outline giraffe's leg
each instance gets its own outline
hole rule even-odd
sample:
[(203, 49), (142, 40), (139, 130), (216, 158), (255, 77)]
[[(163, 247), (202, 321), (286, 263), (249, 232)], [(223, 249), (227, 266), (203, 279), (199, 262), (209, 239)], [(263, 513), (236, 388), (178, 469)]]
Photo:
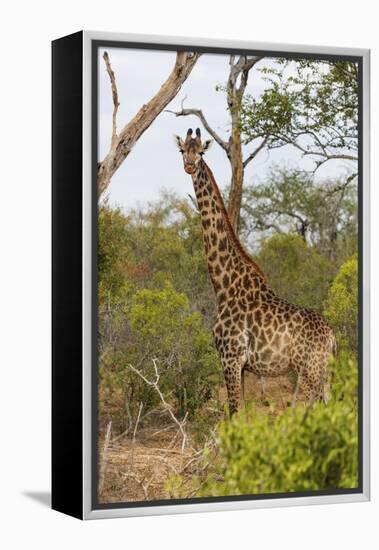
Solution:
[(330, 372), (327, 365), (326, 365), (322, 371), (321, 378), (321, 395), (320, 397), (322, 401), (325, 405), (329, 403), (331, 391), (331, 377)]
[(295, 388), (293, 393), (291, 406), (294, 407), (298, 399), (300, 393), (302, 394), (306, 402), (311, 402), (316, 399), (315, 384), (315, 380), (310, 375), (305, 366), (300, 366), (297, 370), (296, 368), (297, 378)]
[(246, 395), (245, 391), (246, 377), (246, 370), (244, 369), (242, 369), (241, 374), (241, 391), (243, 403), (245, 406), (246, 402)]
[(314, 357), (311, 366), (306, 370), (305, 375), (306, 381), (310, 387), (312, 395), (311, 395), (310, 399), (320, 401), (326, 404), (328, 403), (330, 391), (330, 374), (328, 366), (328, 354), (320, 353), (318, 356)]
[(329, 403), (331, 395), (331, 387), (330, 380), (328, 379), (325, 384), (323, 389), (322, 396), (322, 400), (325, 405)]
[(325, 386), (324, 373), (316, 369), (312, 369), (312, 370), (304, 372), (301, 377), (299, 386), (302, 393), (306, 401), (310, 402), (318, 400), (323, 401), (325, 404), (327, 398), (325, 392)]
[(227, 388), (228, 399), (229, 407), (229, 411), (230, 415), (232, 415), (240, 410), (241, 406), (241, 381), (242, 373), (241, 362), (235, 359), (231, 360), (223, 359), (224, 375)]
[(296, 404), (300, 390), (304, 391), (302, 392), (307, 394), (308, 390), (308, 389), (302, 375), (303, 371), (303, 367), (299, 366), (298, 368), (294, 369), (295, 372), (297, 377), (295, 386), (292, 398), (291, 406), (294, 407)]
[(261, 399), (263, 403), (265, 403), (267, 402), (266, 385), (266, 380), (264, 376), (260, 376), (261, 390)]
[(329, 363), (330, 357), (330, 352), (331, 351), (327, 350), (324, 356), (320, 360), (321, 367), (320, 371), (321, 381), (321, 399), (324, 404), (326, 404), (329, 402), (331, 395), (331, 372)]
[(330, 375), (328, 363), (330, 352), (329, 347), (319, 348), (312, 348), (308, 350), (305, 361), (303, 360), (301, 364), (295, 365), (295, 369), (299, 377), (298, 384), (307, 402), (317, 401), (321, 401), (326, 404), (329, 400), (330, 384)]
[(310, 403), (315, 400), (315, 394), (314, 387), (311, 382), (306, 378), (308, 377), (303, 376), (300, 381), (299, 388), (304, 397), (305, 401), (309, 403)]

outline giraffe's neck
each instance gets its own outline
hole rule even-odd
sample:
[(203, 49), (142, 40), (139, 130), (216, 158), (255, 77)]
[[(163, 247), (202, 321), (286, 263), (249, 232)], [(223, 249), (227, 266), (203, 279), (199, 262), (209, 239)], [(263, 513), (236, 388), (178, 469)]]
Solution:
[(196, 172), (192, 177), (195, 192), (200, 213), (203, 232), (204, 247), (210, 276), (216, 295), (219, 304), (225, 302), (229, 290), (241, 273), (249, 273), (251, 281), (250, 285), (258, 286), (266, 279), (257, 264), (251, 260), (243, 249), (230, 223), (223, 200), (213, 175), (206, 163), (202, 160)]

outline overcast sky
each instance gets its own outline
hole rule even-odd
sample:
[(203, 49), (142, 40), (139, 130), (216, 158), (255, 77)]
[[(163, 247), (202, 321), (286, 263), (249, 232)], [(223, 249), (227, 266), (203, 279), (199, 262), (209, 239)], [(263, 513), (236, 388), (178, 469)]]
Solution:
[[(108, 190), (109, 203), (127, 210), (158, 198), (161, 189), (174, 191), (183, 196), (193, 192), (191, 177), (184, 173), (181, 156), (172, 139), (174, 133), (184, 136), (188, 128), (202, 127), (196, 116), (176, 117), (170, 113), (162, 112), (139, 140), (133, 150), (113, 177)], [(159, 89), (170, 73), (175, 63), (175, 52), (141, 50), (118, 48), (107, 49), (116, 78), (120, 106), (118, 111), (117, 126), (119, 131)], [(210, 124), (225, 140), (228, 136), (229, 120), (224, 93), (215, 91), (216, 84), (225, 84), (228, 73), (228, 56), (219, 54), (204, 54), (200, 58), (184, 85), (167, 109), (180, 110), (181, 100), (186, 97), (184, 107), (201, 108)], [(245, 182), (264, 178), (272, 165), (277, 164), (310, 169), (314, 163), (301, 157), (301, 153), (289, 145), (271, 152), (263, 151), (246, 168)], [(103, 159), (109, 150), (113, 107), (110, 82), (102, 57), (104, 49), (99, 49), (99, 160)], [(223, 150), (215, 143), (205, 157), (221, 189), (230, 182), (230, 164)], [(257, 68), (250, 71), (247, 92), (257, 97), (263, 91), (265, 84)], [(347, 162), (328, 162), (317, 177), (336, 176), (347, 171)], [(263, 60), (257, 67), (275, 63), (275, 60)], [(202, 128), (202, 137), (209, 137)], [(252, 148), (246, 145), (245, 154)]]

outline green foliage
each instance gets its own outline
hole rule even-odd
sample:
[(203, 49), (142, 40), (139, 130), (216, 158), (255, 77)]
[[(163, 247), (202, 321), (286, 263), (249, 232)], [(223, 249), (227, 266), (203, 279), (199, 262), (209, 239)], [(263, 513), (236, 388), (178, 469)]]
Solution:
[(357, 326), (358, 316), (358, 261), (355, 255), (342, 265), (329, 290), (326, 303), (325, 315), (335, 330), (339, 344), (343, 347), (356, 351), (357, 350), (358, 330)]
[(214, 302), (213, 291), (210, 284), (203, 249), (201, 227), (198, 213), (194, 210), (188, 202), (178, 200), (175, 196), (165, 194), (160, 201), (142, 211), (136, 210), (130, 212), (125, 227), (125, 238), (128, 243), (128, 269), (127, 276), (133, 283), (136, 289), (147, 288), (163, 288), (167, 280), (171, 283), (177, 292), (186, 294), (194, 310), (201, 312), (208, 327), (212, 325), (212, 318), (214, 311)]
[(282, 60), (279, 66), (262, 68), (261, 72), (266, 80), (267, 86), (259, 98), (247, 95), (243, 98), (241, 114), (241, 131), (246, 144), (258, 138), (266, 138), (268, 147), (274, 148), (289, 144), (293, 144), (307, 155), (312, 155), (317, 167), (328, 160), (329, 155), (340, 155), (350, 151), (352, 158), (356, 157), (358, 145), (358, 65), (352, 62), (316, 62), (303, 60), (295, 61)]
[(331, 387), (331, 397), (333, 401), (343, 401), (349, 405), (351, 409), (356, 411), (357, 406), (358, 386), (358, 367), (356, 355), (354, 352), (342, 349), (338, 353), (337, 357), (332, 360), (330, 364), (332, 384)]
[[(138, 333), (143, 340), (151, 342), (153, 349), (161, 347), (170, 349), (175, 346), (176, 329), (178, 325), (185, 327), (185, 325), (195, 320), (198, 322), (198, 316), (195, 314), (190, 315), (188, 300), (185, 295), (176, 293), (170, 285), (166, 284), (165, 288), (161, 290), (155, 290), (145, 289), (137, 291), (134, 298), (129, 317), (131, 329)], [(162, 342), (161, 334), (166, 334), (167, 340)], [(157, 349), (157, 354), (159, 354), (159, 349)]]
[(227, 422), (220, 423), (219, 432), (219, 441), (220, 451), (215, 475), (202, 488), (200, 494), (215, 496), (307, 491), (313, 490), (357, 487), (358, 458), (357, 417), (355, 411), (343, 401), (337, 401), (326, 407), (322, 404), (315, 404), (305, 412), (302, 406), (289, 410), (273, 418), (267, 415), (247, 411)]
[[(214, 432), (215, 427), (226, 411), (226, 405), (222, 406), (223, 405), (216, 398), (207, 401), (203, 406), (198, 408), (193, 416), (191, 428), (191, 435), (195, 446), (203, 446), (211, 437)], [(222, 384), (223, 380), (220, 379), (219, 386)]]
[(187, 411), (190, 415), (212, 396), (216, 383), (219, 383), (222, 375), (218, 355), (215, 351), (210, 333), (204, 327), (200, 314), (196, 312), (191, 312), (188, 299), (185, 295), (176, 293), (168, 282), (163, 290), (141, 290), (136, 293), (130, 312), (130, 327), (133, 333), (132, 344), (129, 348), (128, 361), (133, 364), (141, 364), (141, 370), (147, 373), (148, 378), (153, 379), (152, 358), (157, 359), (161, 375), (160, 386), (163, 393), (175, 395), (177, 414), (184, 415)]
[[(222, 496), (306, 491), (357, 487), (358, 481), (358, 411), (357, 406), (358, 370), (356, 356), (350, 352), (342, 351), (331, 362), (332, 383), (330, 401), (327, 405), (316, 403), (306, 408), (301, 404), (278, 413), (273, 410), (268, 414), (255, 408), (247, 408), (232, 418), (219, 423), (217, 430), (217, 448), (212, 450), (206, 447), (204, 451), (203, 466), (206, 474), (192, 477), (190, 490), (198, 496)], [(173, 497), (179, 498), (188, 494), (188, 487), (179, 476), (175, 476), (167, 482), (167, 489)]]
[(111, 297), (114, 299), (119, 296), (125, 289), (126, 280), (125, 257), (127, 255), (128, 245), (127, 237), (125, 232), (126, 218), (119, 209), (112, 209), (105, 206), (101, 206), (98, 212), (99, 241), (98, 246), (98, 267), (99, 289), (99, 299), (100, 303)]
[(316, 403), (306, 409), (301, 405), (283, 412), (276, 416), (264, 414), (253, 409), (244, 411), (219, 425), (219, 453), (215, 460), (213, 475), (204, 484), (195, 478), (194, 485), (202, 488), (198, 494), (215, 495), (248, 494), (301, 491), (357, 487), (358, 480), (358, 413), (357, 406), (358, 370), (356, 356), (350, 352), (342, 351), (331, 363), (332, 380), (331, 399), (327, 406), (321, 403)]
[(126, 366), (131, 363), (149, 378), (155, 379), (152, 360), (156, 359), (161, 376), (160, 385), (179, 416), (193, 415), (197, 407), (202, 406), (213, 395), (222, 375), (218, 355), (215, 351), (209, 326), (212, 321), (213, 299), (203, 255), (201, 231), (197, 213), (184, 201), (180, 202), (174, 197), (165, 195), (159, 203), (149, 207), (144, 211), (132, 211), (126, 217), (120, 210), (102, 206), (99, 212), (99, 240), (98, 249), (99, 271), (99, 350), (100, 356), (99, 385), (100, 420), (103, 424), (112, 419), (114, 430), (125, 430), (135, 419), (142, 401), (145, 413), (158, 405), (159, 396)]
[(305, 307), (321, 311), (325, 300), (332, 277), (332, 267), (328, 259), (320, 254), (314, 247), (308, 246), (300, 236), (293, 234), (276, 234), (263, 242), (257, 260), (266, 275), (271, 285), (278, 295), (292, 303)]
[(125, 331), (117, 336), (116, 326), (117, 314), (112, 318), (112, 346), (107, 343), (100, 357), (100, 396), (101, 410), (108, 420), (112, 419), (115, 426), (120, 425), (120, 429), (126, 429), (126, 403), (132, 418), (136, 416), (139, 404), (143, 403), (145, 413), (161, 404), (158, 394), (136, 374), (128, 368), (129, 363), (137, 368), (147, 379), (154, 381), (156, 377), (153, 361), (155, 361), (160, 375), (159, 386), (164, 395), (168, 397), (177, 415), (182, 418), (187, 412), (191, 418), (196, 410), (211, 398), (221, 381), (222, 373), (218, 355), (215, 351), (210, 333), (204, 326), (199, 312), (190, 312), (188, 300), (185, 295), (176, 293), (168, 283), (163, 290), (154, 290), (146, 289), (137, 291), (130, 306), (123, 310), (121, 328)]
[(309, 244), (317, 247), (318, 251), (339, 263), (355, 252), (357, 240), (357, 199), (356, 184), (352, 178), (330, 181), (316, 182), (315, 178), (307, 172), (293, 169), (274, 167), (264, 182), (248, 185), (244, 188), (242, 212), (243, 228), (244, 234), (248, 236), (253, 232), (255, 237), (270, 236), (273, 232), (282, 233), (295, 232), (303, 238)]
[[(325, 312), (339, 339), (340, 349), (338, 357), (331, 362), (332, 378), (331, 401), (327, 406), (316, 404), (306, 411), (301, 405), (280, 413), (247, 410), (217, 425), (221, 412), (217, 396), (222, 380), (222, 370), (209, 328), (212, 320), (213, 295), (208, 282), (198, 215), (188, 203), (165, 196), (160, 203), (144, 211), (134, 211), (125, 216), (120, 211), (101, 207), (99, 220), (99, 400), (100, 424), (104, 426), (110, 419), (116, 433), (134, 426), (140, 404), (144, 404), (141, 424), (152, 419), (160, 406), (159, 395), (127, 366), (132, 363), (148, 380), (155, 380), (154, 360), (160, 373), (159, 386), (178, 418), (188, 417), (194, 444), (202, 446), (216, 428), (218, 448), (205, 450), (203, 475), (193, 477), (190, 489), (198, 496), (267, 493), (356, 487), (358, 463), (357, 430), (357, 394), (358, 374), (355, 356), (357, 307), (357, 263), (355, 257), (344, 264), (333, 281), (336, 262), (297, 234), (277, 234), (263, 240), (257, 259), (275, 290), (289, 301), (321, 311), (326, 302)], [(307, 213), (308, 218), (319, 209), (317, 191), (312, 183), (298, 173), (278, 179), (278, 189), (257, 188), (263, 220), (265, 204), (292, 206), (294, 211)], [(179, 477), (167, 482), (166, 489), (179, 497), (189, 490), (187, 474), (186, 481)], [(285, 226), (290, 219), (279, 221)]]

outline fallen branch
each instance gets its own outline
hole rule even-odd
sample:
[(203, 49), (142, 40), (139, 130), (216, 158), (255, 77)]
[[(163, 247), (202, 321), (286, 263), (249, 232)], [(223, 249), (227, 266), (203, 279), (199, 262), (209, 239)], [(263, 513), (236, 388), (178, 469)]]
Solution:
[(154, 437), (159, 434), (167, 431), (171, 430), (173, 426), (174, 425), (170, 424), (164, 428), (160, 429), (156, 431), (154, 431), (153, 435), (152, 433), (152, 437)]

